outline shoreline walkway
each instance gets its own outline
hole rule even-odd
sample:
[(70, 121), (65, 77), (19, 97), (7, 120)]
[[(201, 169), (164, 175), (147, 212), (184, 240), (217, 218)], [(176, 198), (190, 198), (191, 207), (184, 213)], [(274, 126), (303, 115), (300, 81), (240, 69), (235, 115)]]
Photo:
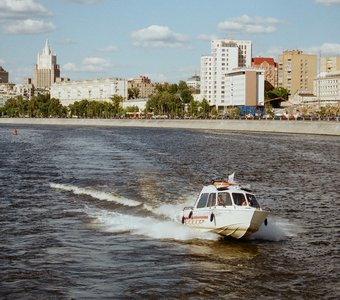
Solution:
[(168, 128), (196, 129), (205, 130), (216, 130), (235, 131), (256, 132), (277, 133), (298, 134), (332, 135), (335, 136), (340, 136), (340, 122), (334, 121), (314, 121), (292, 120), (229, 120), (209, 119), (205, 120), (199, 119), (190, 120), (156, 119), (94, 119), (62, 118), (0, 118), (0, 124), (23, 125), (42, 125), (47, 126), (51, 125), (70, 126), (106, 126), (123, 127)]

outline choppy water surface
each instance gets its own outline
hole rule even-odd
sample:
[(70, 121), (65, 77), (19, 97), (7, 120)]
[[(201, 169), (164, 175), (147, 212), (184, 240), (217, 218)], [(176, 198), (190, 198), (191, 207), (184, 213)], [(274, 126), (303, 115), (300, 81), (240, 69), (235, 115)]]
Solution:
[[(46, 127), (20, 126), (16, 137), (12, 133), (14, 127), (1, 125), (0, 135), (0, 298), (10, 299), (129, 298), (164, 298), (197, 299), (201, 298), (242, 299), (339, 299), (339, 186), (340, 178), (339, 137), (216, 132), (165, 129), (65, 127), (51, 126)], [(185, 205), (192, 205), (203, 184), (217, 177), (226, 176), (232, 172), (236, 172), (236, 179), (242, 183), (250, 184), (264, 207), (273, 211), (268, 226), (246, 241), (224, 240), (213, 234), (203, 234), (178, 223), (179, 212)]]

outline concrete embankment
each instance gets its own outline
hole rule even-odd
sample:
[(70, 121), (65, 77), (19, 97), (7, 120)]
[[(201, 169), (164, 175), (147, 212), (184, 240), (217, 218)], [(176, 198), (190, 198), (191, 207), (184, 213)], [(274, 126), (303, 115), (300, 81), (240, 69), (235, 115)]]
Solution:
[(340, 122), (332, 121), (319, 121), (271, 120), (152, 120), (120, 119), (80, 119), (70, 118), (66, 119), (54, 118), (0, 118), (0, 124), (14, 124), (42, 125), (46, 126), (51, 125), (78, 126), (104, 126), (127, 127), (142, 127), (165, 128), (175, 128), (192, 129), (211, 130), (244, 131), (257, 132), (280, 133), (305, 134), (330, 135), (340, 136)]

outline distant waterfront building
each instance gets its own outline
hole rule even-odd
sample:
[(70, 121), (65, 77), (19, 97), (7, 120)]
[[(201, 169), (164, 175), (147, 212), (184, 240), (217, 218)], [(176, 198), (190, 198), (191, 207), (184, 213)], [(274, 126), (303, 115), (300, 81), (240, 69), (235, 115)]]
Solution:
[(133, 99), (127, 100), (122, 103), (123, 108), (125, 109), (129, 107), (138, 107), (139, 111), (139, 112), (143, 112), (145, 110), (147, 101), (148, 101), (147, 99), (137, 98), (138, 99)]
[(15, 98), (18, 95), (15, 88), (17, 86), (13, 83), (0, 83), (0, 106), (3, 106), (7, 100), (11, 98)]
[(187, 85), (190, 90), (194, 92), (197, 91), (199, 91), (200, 87), (200, 76), (196, 75), (193, 75), (193, 76), (189, 78), (186, 82)]
[(207, 100), (211, 106), (216, 106), (223, 109), (229, 101), (226, 99), (225, 84), (225, 74), (230, 71), (236, 68), (251, 68), (252, 48), (251, 41), (241, 41), (229, 39), (224, 40), (211, 40), (211, 55), (203, 56), (201, 58), (201, 98)]
[(0, 66), (0, 83), (8, 83), (9, 79), (9, 73), (4, 69), (2, 68), (4, 67)]
[(130, 89), (135, 88), (139, 90), (138, 98), (148, 98), (156, 93), (156, 84), (151, 82), (151, 80), (146, 76), (138, 76), (140, 77), (134, 79), (128, 80), (128, 89)]
[(340, 56), (325, 56), (320, 58), (320, 71), (321, 73), (325, 72), (340, 71)]
[(279, 56), (278, 63), (278, 86), (288, 89), (292, 96), (296, 93), (303, 91), (304, 92), (313, 92), (313, 82), (316, 77), (317, 73), (317, 56), (312, 54), (304, 54), (303, 51), (295, 50), (290, 51), (286, 50)]
[(278, 71), (277, 64), (274, 60), (273, 58), (257, 57), (256, 57), (252, 59), (252, 66), (255, 70), (256, 69), (264, 70), (265, 88), (265, 90), (271, 89), (277, 87), (278, 81)]
[(34, 95), (35, 91), (31, 78), (25, 78), (22, 84), (17, 84), (16, 87), (17, 94), (22, 96), (25, 98), (30, 100)]
[(100, 101), (111, 101), (110, 98), (115, 95), (121, 96), (126, 100), (128, 96), (127, 89), (127, 80), (118, 78), (108, 78), (106, 79), (87, 80), (71, 81), (63, 81), (55, 83), (51, 86), (51, 98), (59, 99), (62, 105), (67, 106), (74, 103), (76, 101), (80, 101), (85, 99), (91, 101), (95, 100)]
[(244, 69), (236, 69), (232, 71), (227, 72), (224, 79), (225, 83), (225, 98), (226, 100), (224, 104), (227, 106), (250, 106), (254, 107), (259, 106), (264, 106), (264, 78), (265, 74), (264, 70), (260, 70), (250, 69), (242, 68)]
[(316, 101), (321, 105), (340, 105), (340, 71), (335, 71), (331, 72), (325, 72), (320, 74), (314, 81), (314, 95), (316, 95)]
[(57, 62), (57, 56), (53, 55), (48, 44), (48, 40), (47, 39), (41, 55), (38, 52), (37, 59), (37, 63), (34, 70), (34, 78), (33, 83), (35, 88), (38, 89), (48, 90), (54, 82), (55, 83), (57, 78), (60, 77), (60, 68)]

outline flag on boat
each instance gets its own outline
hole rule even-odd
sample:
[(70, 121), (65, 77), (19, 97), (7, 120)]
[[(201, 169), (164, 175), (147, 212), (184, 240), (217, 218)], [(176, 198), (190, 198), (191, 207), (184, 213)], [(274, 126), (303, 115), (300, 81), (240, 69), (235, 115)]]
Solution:
[(235, 172), (231, 174), (228, 176), (228, 182), (230, 183), (234, 183), (234, 178)]

